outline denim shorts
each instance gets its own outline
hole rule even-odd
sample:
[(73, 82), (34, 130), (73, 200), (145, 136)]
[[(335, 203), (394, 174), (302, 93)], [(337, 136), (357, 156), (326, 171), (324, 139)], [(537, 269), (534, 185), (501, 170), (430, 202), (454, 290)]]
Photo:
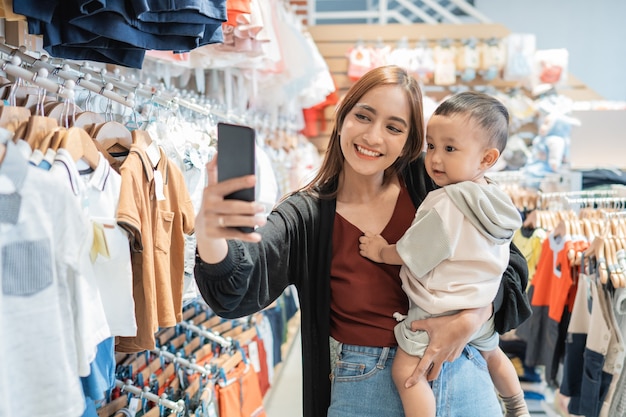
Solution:
[[(327, 417), (404, 417), (401, 401), (391, 377), (391, 366), (397, 348), (366, 347), (341, 344), (331, 339), (331, 355), (337, 355), (330, 361), (335, 363), (332, 374), (331, 402)], [(445, 363), (439, 376), (431, 385), (437, 402), (437, 417), (502, 417), (502, 410), (488, 372), (486, 362), (476, 349), (468, 346), (459, 359), (451, 363)]]

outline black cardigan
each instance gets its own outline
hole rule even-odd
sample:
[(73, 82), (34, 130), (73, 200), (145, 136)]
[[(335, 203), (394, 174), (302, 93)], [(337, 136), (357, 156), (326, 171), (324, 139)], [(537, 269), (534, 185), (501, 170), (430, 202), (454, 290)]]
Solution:
[[(270, 214), (267, 224), (258, 230), (263, 236), (261, 243), (228, 242), (229, 249), (228, 256), (219, 264), (209, 265), (196, 258), (195, 277), (201, 294), (215, 313), (225, 318), (235, 318), (252, 314), (266, 307), (279, 296), (288, 285), (294, 284), (298, 291), (301, 313), (301, 330), (303, 357), (303, 417), (326, 417), (330, 399), (330, 355), (329, 350), (331, 242), (335, 215), (336, 200), (318, 200), (304, 193), (297, 193), (285, 200)], [(499, 293), (494, 303), (496, 329), (501, 333), (516, 327), (530, 316), (530, 309), (525, 290), (527, 282), (527, 263), (517, 248), (511, 245), (511, 254), (509, 266), (503, 277)], [(405, 172), (404, 179), (414, 204), (419, 206), (429, 191), (435, 187), (424, 169), (423, 154)]]

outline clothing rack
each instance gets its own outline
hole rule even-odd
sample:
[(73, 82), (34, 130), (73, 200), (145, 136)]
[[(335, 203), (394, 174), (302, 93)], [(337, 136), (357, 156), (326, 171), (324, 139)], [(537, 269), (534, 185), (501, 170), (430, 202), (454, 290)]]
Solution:
[(571, 204), (573, 199), (582, 199), (605, 198), (613, 197), (619, 195), (617, 190), (610, 189), (608, 190), (586, 190), (580, 191), (558, 192), (539, 192), (538, 207), (540, 209), (548, 209), (550, 205), (556, 203), (561, 205), (565, 202)]
[(595, 206), (598, 208), (615, 208), (622, 209), (626, 208), (626, 196), (622, 197), (596, 197), (580, 198), (576, 198), (564, 197), (569, 205), (572, 206), (576, 205), (584, 207)]
[(59, 84), (46, 78), (48, 74), (44, 71), (40, 70), (33, 72), (21, 66), (22, 60), (17, 56), (12, 56), (9, 61), (5, 60), (4, 59), (1, 68), (5, 73), (27, 81), (47, 91), (65, 99), (70, 100), (74, 99), (74, 87), (73, 83)]
[(152, 350), (153, 353), (161, 357), (165, 357), (167, 359), (171, 362), (180, 364), (184, 367), (195, 371), (199, 373), (203, 376), (211, 376), (211, 371), (208, 365), (202, 366), (199, 365), (181, 357), (180, 354), (174, 354), (166, 350), (164, 346), (160, 350)]
[(605, 212), (604, 211), (603, 216), (608, 219), (617, 218), (625, 218), (626, 220), (626, 211), (619, 211), (617, 212)]
[(180, 106), (202, 115), (207, 116), (214, 116), (220, 119), (234, 122), (244, 124), (244, 119), (234, 115), (227, 114), (215, 109), (195, 103), (190, 100), (178, 97), (166, 91), (161, 87), (157, 88), (145, 85), (140, 82), (133, 83), (126, 80), (121, 76), (115, 73), (110, 73), (105, 68), (100, 69), (91, 66), (87, 63), (80, 64), (68, 63), (72, 69), (83, 74), (88, 74), (94, 77), (100, 77), (103, 81), (112, 85), (131, 94), (146, 98), (169, 109), (175, 109)]
[[(48, 75), (54, 75), (66, 80), (65, 84), (65, 88), (69, 88), (73, 83), (123, 105), (132, 108), (134, 107), (134, 97), (130, 96), (124, 97), (112, 91), (113, 85), (105, 84), (100, 85), (91, 81), (91, 77), (86, 77), (71, 71), (69, 63), (61, 66), (57, 66), (50, 63), (47, 56), (43, 55), (39, 58), (32, 57), (20, 49), (14, 48), (5, 44), (4, 39), (0, 37), (0, 51), (14, 58), (16, 57), (20, 59), (20, 63), (25, 63), (31, 67), (38, 70), (44, 70), (48, 72), (43, 78), (47, 78)], [(53, 81), (47, 80), (52, 84), (59, 85)], [(34, 82), (37, 80), (30, 80)]]
[(124, 382), (120, 380), (115, 381), (116, 386), (122, 390), (122, 392), (126, 391), (138, 396), (141, 399), (145, 399), (154, 402), (159, 406), (163, 406), (173, 411), (178, 414), (183, 413), (185, 409), (185, 404), (182, 399), (175, 402), (168, 399), (165, 394), (159, 396), (150, 392), (148, 387), (144, 387), (143, 389), (133, 385), (130, 381)]
[(231, 348), (233, 345), (231, 338), (225, 338), (216, 334), (212, 332), (201, 328), (189, 322), (182, 321), (178, 324), (186, 329), (191, 331), (204, 337), (218, 344), (224, 348)]

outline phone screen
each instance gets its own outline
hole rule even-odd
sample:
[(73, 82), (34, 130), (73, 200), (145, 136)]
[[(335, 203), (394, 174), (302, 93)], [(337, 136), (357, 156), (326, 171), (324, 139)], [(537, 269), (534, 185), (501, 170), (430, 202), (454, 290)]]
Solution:
[[(220, 182), (228, 179), (255, 174), (255, 131), (251, 127), (220, 122), (217, 126), (217, 158), (218, 180)], [(251, 188), (240, 190), (226, 196), (227, 199), (237, 199), (247, 201), (255, 201), (255, 190), (252, 186)], [(250, 233), (254, 230), (251, 228), (240, 228), (240, 230)]]

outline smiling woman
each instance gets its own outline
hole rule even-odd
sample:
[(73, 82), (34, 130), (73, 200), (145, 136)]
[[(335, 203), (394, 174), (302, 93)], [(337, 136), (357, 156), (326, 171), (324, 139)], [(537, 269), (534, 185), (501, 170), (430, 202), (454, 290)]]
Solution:
[[(345, 167), (343, 178), (353, 173), (365, 175), (373, 173), (379, 176), (379, 184), (383, 183), (385, 169), (392, 164), (400, 155), (407, 141), (408, 135), (408, 122), (410, 115), (410, 107), (408, 99), (404, 91), (400, 86), (388, 85), (375, 88), (364, 95), (360, 102), (356, 104), (348, 114), (342, 126), (340, 143), (342, 152), (348, 163)], [(392, 100), (397, 104), (391, 113), (388, 104), (388, 100)], [(378, 162), (375, 164), (365, 164), (359, 163), (359, 159)], [(350, 159), (356, 156), (355, 161)], [(357, 185), (361, 182), (357, 181)]]
[[(325, 158), (315, 178), (306, 186), (285, 198), (265, 220), (257, 215), (262, 209), (255, 203), (223, 199), (231, 192), (251, 186), (254, 178), (244, 177), (218, 182), (215, 162), (208, 165), (209, 178), (196, 224), (198, 250), (195, 277), (203, 297), (217, 314), (227, 318), (244, 316), (263, 309), (279, 296), (288, 285), (295, 284), (300, 299), (303, 379), (303, 416), (308, 417), (399, 417), (404, 415), (399, 395), (391, 376), (391, 366), (398, 347), (393, 330), (396, 323), (393, 312), (407, 313), (408, 302), (399, 277), (399, 266), (376, 263), (359, 255), (359, 239), (365, 230), (378, 231), (389, 243), (395, 243), (409, 227), (417, 207), (435, 186), (426, 173), (421, 152), (424, 135), (421, 93), (417, 81), (399, 66), (386, 66), (371, 70), (355, 83), (338, 106)], [(431, 341), (416, 372), (432, 381), (441, 415), (447, 415), (446, 410), (468, 417), (499, 415), (501, 411), (483, 359), (474, 348), (465, 346), (471, 335), (495, 312), (498, 331), (506, 331), (525, 318), (524, 309), (517, 311), (514, 301), (525, 302), (526, 261), (514, 247), (500, 292), (511, 303), (503, 310), (500, 304), (461, 312), (453, 315), (416, 321), (413, 325), (428, 331)], [(219, 226), (219, 217), (226, 225), (259, 226), (251, 235)]]

